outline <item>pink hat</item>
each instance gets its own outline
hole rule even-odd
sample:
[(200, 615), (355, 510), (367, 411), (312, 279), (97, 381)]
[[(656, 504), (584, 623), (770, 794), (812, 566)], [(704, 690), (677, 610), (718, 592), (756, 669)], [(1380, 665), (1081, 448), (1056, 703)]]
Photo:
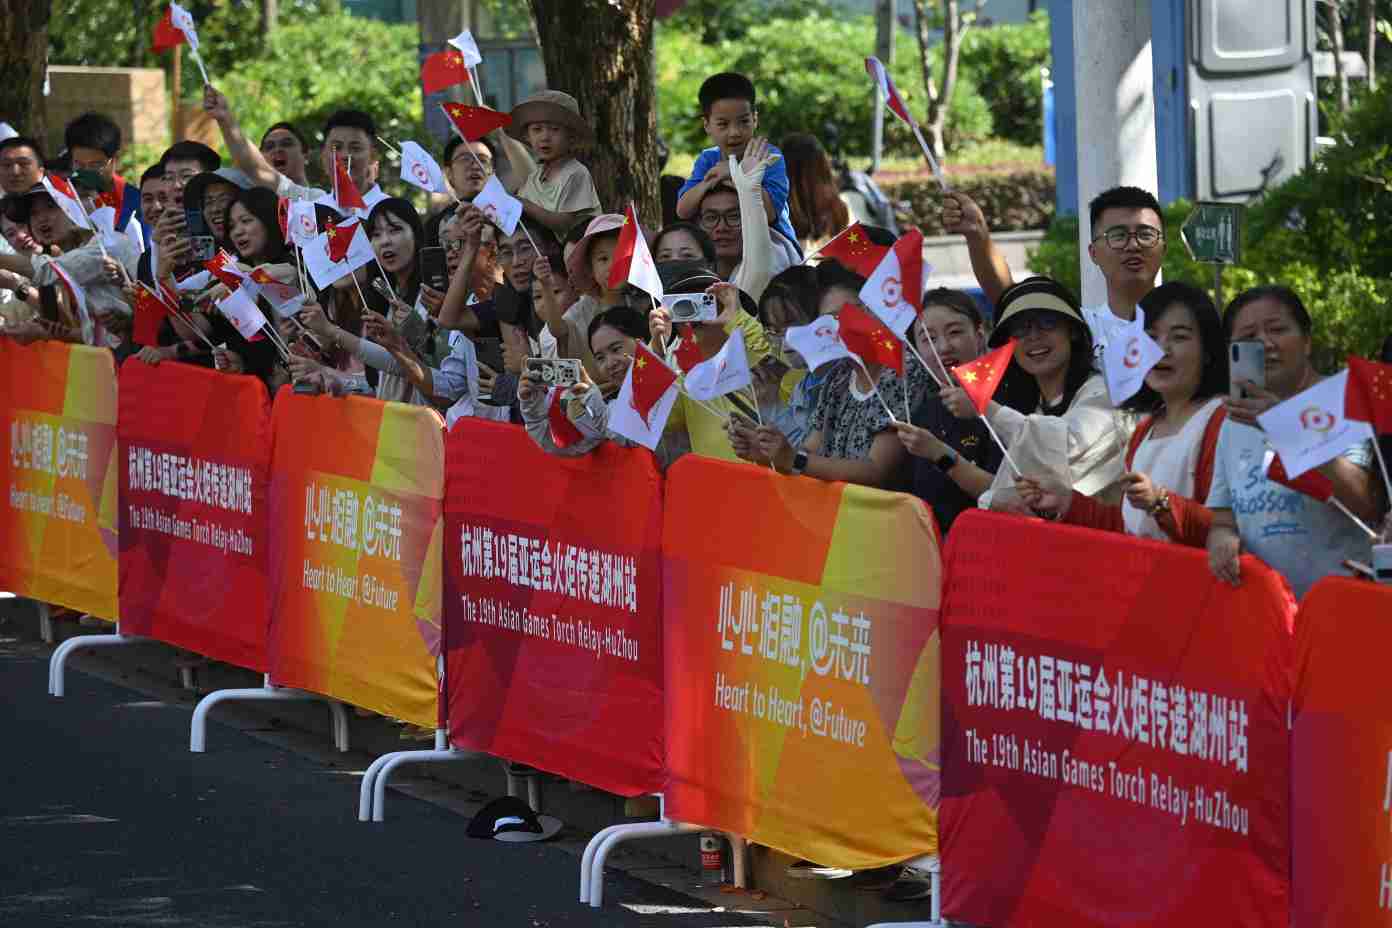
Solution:
[(623, 226), (626, 218), (621, 214), (603, 214), (592, 219), (586, 228), (585, 234), (574, 246), (565, 257), (566, 268), (571, 285), (575, 291), (583, 293), (600, 286), (594, 279), (589, 265), (589, 253), (592, 240), (600, 234), (620, 230)]

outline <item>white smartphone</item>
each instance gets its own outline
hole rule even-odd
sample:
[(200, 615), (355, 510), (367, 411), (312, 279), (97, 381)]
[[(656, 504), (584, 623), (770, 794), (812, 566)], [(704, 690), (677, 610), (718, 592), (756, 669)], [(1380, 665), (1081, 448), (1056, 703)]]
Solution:
[(1256, 386), (1265, 388), (1265, 358), (1264, 343), (1256, 340), (1242, 340), (1230, 342), (1230, 398), (1241, 399), (1246, 397), (1244, 388), (1239, 385), (1243, 382), (1250, 382)]

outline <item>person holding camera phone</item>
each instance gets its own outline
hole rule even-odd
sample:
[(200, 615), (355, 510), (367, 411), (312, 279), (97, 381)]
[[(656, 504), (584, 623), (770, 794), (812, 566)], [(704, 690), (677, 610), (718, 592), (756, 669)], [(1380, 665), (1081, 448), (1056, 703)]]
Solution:
[[(1226, 400), (1228, 416), (1217, 441), (1215, 473), (1206, 505), (1215, 513), (1207, 541), (1210, 567), (1218, 579), (1237, 586), (1241, 581), (1239, 556), (1245, 549), (1283, 575), (1298, 598), (1323, 576), (1345, 573), (1344, 559), (1365, 560), (1368, 553), (1368, 537), (1344, 515), (1331, 506), (1267, 478), (1264, 453), (1269, 449), (1256, 416), (1323, 379), (1311, 364), (1313, 322), (1299, 297), (1285, 286), (1269, 285), (1246, 290), (1231, 301), (1223, 317), (1226, 333), (1231, 342), (1259, 342), (1263, 349), (1263, 385), (1247, 380), (1232, 385), (1238, 397)], [(1364, 522), (1374, 526), (1383, 519), (1386, 507), (1370, 441), (1364, 440), (1317, 470), (1333, 484), (1334, 496)]]

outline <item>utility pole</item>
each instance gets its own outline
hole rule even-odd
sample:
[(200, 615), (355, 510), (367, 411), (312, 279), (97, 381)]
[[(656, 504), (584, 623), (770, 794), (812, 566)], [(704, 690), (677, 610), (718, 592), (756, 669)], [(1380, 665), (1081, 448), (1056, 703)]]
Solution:
[[(885, 65), (887, 72), (893, 63), (894, 55), (896, 20), (896, 0), (876, 0), (876, 46), (875, 55)], [(884, 113), (885, 101), (877, 83), (874, 90), (876, 101), (873, 115), (872, 142), (872, 157), (871, 174), (879, 170), (883, 151)]]

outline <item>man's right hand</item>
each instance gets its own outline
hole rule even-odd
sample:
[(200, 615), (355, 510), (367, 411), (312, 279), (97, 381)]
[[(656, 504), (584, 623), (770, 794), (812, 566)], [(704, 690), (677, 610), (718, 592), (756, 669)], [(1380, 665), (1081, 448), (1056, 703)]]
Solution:
[(206, 114), (220, 125), (222, 125), (231, 120), (232, 116), (227, 98), (210, 84), (204, 86), (203, 108)]
[(984, 214), (977, 203), (969, 196), (957, 190), (944, 196), (941, 220), (945, 231), (952, 234), (961, 234), (969, 238), (984, 238), (989, 236), (989, 231)]

